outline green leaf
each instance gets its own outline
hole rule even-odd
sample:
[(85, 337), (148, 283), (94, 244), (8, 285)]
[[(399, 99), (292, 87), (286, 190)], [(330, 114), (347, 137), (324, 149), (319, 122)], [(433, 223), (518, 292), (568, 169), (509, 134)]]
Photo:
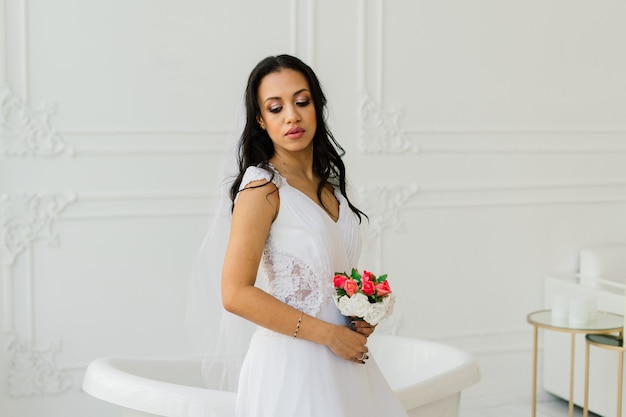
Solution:
[(386, 281), (387, 279), (388, 274), (384, 274), (382, 275), (378, 278), (378, 282), (380, 283)]
[(352, 268), (351, 277), (353, 279), (361, 283), (361, 276), (357, 270), (358, 269)]

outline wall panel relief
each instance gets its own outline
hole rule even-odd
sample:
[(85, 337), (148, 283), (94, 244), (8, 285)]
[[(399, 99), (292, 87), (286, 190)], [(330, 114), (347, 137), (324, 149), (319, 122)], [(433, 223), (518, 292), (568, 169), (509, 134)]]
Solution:
[(61, 194), (6, 194), (2, 195), (2, 212), (3, 216), (2, 229), (2, 244), (6, 258), (3, 263), (8, 267), (14, 264), (18, 256), (38, 241), (43, 240), (49, 245), (59, 245), (59, 237), (54, 228), (55, 223), (63, 210), (70, 204), (76, 200), (76, 194), (69, 192)]
[(53, 127), (51, 118), (56, 113), (57, 104), (44, 104), (39, 108), (33, 108), (23, 99), (16, 94), (6, 83), (0, 87), (0, 148), (6, 157), (52, 157), (64, 154), (72, 154), (73, 150)]
[(416, 143), (412, 142), (410, 137), (407, 133), (400, 125), (400, 120), (402, 116), (402, 108), (395, 108), (388, 110), (382, 107), (379, 102), (373, 99), (366, 93), (361, 100), (360, 107), (361, 122), (360, 125), (360, 150), (364, 153), (379, 154), (401, 154), (407, 152), (411, 152), (415, 153), (419, 151), (419, 147)]
[[(163, 131), (153, 131), (149, 129), (133, 130), (65, 129), (59, 130), (54, 127), (52, 119), (58, 107), (57, 103), (46, 103), (35, 109), (16, 93), (7, 83), (0, 86), (0, 151), (7, 157), (34, 157), (49, 158), (63, 156), (101, 156), (124, 155), (210, 155), (222, 153), (227, 149), (229, 137), (232, 133), (224, 129), (195, 129)], [(128, 139), (111, 144), (109, 138), (120, 136)]]
[[(498, 127), (486, 126), (482, 127), (454, 128), (447, 126), (437, 126), (425, 128), (405, 126), (406, 120), (420, 119), (419, 115), (408, 113), (405, 104), (388, 104), (385, 95), (390, 83), (385, 77), (398, 63), (393, 54), (411, 55), (410, 48), (395, 49), (387, 46), (386, 39), (390, 31), (386, 25), (388, 9), (401, 5), (377, 0), (369, 1), (361, 0), (358, 4), (358, 59), (357, 78), (361, 97), (359, 103), (359, 148), (365, 154), (393, 155), (410, 154), (505, 154), (512, 155), (539, 154), (605, 154), (626, 153), (626, 130), (620, 127), (572, 128), (568, 126), (549, 128), (530, 126)], [(416, 57), (418, 61), (429, 57)]]
[[(7, 339), (5, 350), (8, 366), (8, 388), (10, 396), (23, 397), (62, 393), (72, 386), (71, 379), (56, 360), (63, 343), (59, 340), (49, 341), (43, 345), (36, 338), (32, 324), (33, 319), (32, 290), (33, 279), (31, 268), (26, 268), (22, 274), (18, 274), (14, 269), (19, 260), (23, 260), (27, 265), (32, 263), (31, 254), (32, 247), (38, 242), (43, 242), (50, 246), (58, 246), (60, 242), (59, 236), (55, 229), (55, 224), (65, 208), (76, 200), (75, 194), (71, 193), (61, 194), (3, 194), (1, 198), (1, 234), (3, 274), (4, 312), (4, 329)], [(28, 328), (19, 328), (14, 318), (19, 314), (30, 318), (26, 320)], [(21, 298), (16, 295), (15, 288), (18, 280), (23, 282), (26, 294)]]
[(391, 186), (372, 186), (362, 187), (358, 190), (360, 197), (363, 201), (364, 210), (371, 220), (368, 222), (365, 218), (364, 221), (367, 225), (366, 247), (370, 248), (376, 256), (367, 259), (375, 259), (375, 265), (379, 270), (384, 267), (384, 256), (382, 240), (385, 233), (398, 231), (402, 225), (399, 216), (400, 212), (405, 208), (409, 200), (415, 196), (419, 190), (418, 186), (414, 184), (409, 185)]
[(45, 346), (38, 345), (32, 340), (25, 340), (17, 332), (7, 333), (7, 345), (6, 350), (8, 358), (8, 392), (13, 397), (30, 397), (62, 393), (73, 387), (73, 380), (60, 364), (57, 358), (62, 349), (62, 340), (49, 341)]
[[(210, 213), (205, 208), (214, 196), (203, 190), (189, 191), (174, 192), (93, 192), (80, 194), (76, 192), (23, 194), (3, 194), (0, 200), (0, 219), (2, 227), (0, 237), (3, 273), (2, 288), (5, 344), (3, 353), (7, 364), (7, 393), (14, 398), (61, 394), (76, 389), (74, 372), (83, 370), (87, 363), (74, 363), (69, 366), (62, 363), (64, 340), (60, 337), (50, 337), (50, 329), (44, 327), (48, 335), (45, 339), (39, 336), (35, 324), (50, 323), (49, 317), (38, 317), (36, 294), (39, 285), (54, 289), (54, 283), (42, 282), (40, 275), (64, 282), (66, 277), (56, 276), (60, 271), (42, 271), (35, 255), (47, 246), (63, 250), (58, 228), (60, 222), (74, 230), (76, 222), (82, 222), (86, 225), (109, 224), (108, 229), (115, 228), (117, 223), (123, 228), (129, 219), (181, 229), (182, 224), (189, 231), (189, 220), (194, 224), (204, 224)], [(77, 264), (93, 262), (99, 258), (80, 259), (83, 255), (73, 252), (62, 255), (74, 260)], [(92, 247), (102, 236), (79, 235), (83, 245)], [(107, 277), (92, 276), (93, 285), (106, 285)], [(102, 317), (103, 311), (81, 311), (83, 316)], [(185, 235), (184, 247), (189, 246), (192, 236)], [(161, 257), (171, 271), (171, 260)], [(69, 265), (63, 274), (71, 273), (73, 267)], [(74, 305), (69, 298), (64, 308)], [(72, 340), (77, 341), (76, 334), (72, 333)], [(156, 224), (150, 219), (160, 219)], [(169, 279), (167, 275), (157, 279)], [(173, 309), (174, 316), (180, 313)], [(175, 279), (181, 279), (176, 272)], [(75, 251), (77, 242), (73, 241)], [(163, 247), (167, 250), (168, 242)], [(105, 249), (96, 244), (97, 248)]]
[(404, 130), (400, 125), (402, 109), (399, 105), (389, 110), (383, 100), (383, 92), (384, 52), (383, 48), (384, 22), (384, 2), (379, 0), (371, 1), (360, 0), (358, 8), (358, 35), (357, 80), (360, 92), (359, 117), (359, 148), (364, 153), (397, 154), (409, 151), (416, 152), (417, 148), (410, 141)]

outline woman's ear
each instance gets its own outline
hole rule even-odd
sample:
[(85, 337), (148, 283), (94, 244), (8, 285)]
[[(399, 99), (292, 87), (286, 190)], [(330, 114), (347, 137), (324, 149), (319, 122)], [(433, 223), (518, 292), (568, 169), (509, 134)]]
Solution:
[(265, 130), (265, 125), (261, 116), (257, 116), (256, 120), (257, 120), (258, 123), (261, 128), (261, 129)]

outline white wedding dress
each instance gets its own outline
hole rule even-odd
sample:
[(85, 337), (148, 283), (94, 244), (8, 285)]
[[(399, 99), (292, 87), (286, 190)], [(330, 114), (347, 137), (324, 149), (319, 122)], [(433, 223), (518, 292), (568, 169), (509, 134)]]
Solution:
[[(341, 359), (324, 345), (276, 333), (260, 327), (253, 336), (240, 373), (237, 404), (237, 417), (407, 417), (406, 413), (390, 388), (374, 359), (376, 352), (370, 352), (365, 365)], [(257, 167), (249, 167), (244, 176), (241, 188), (253, 181), (272, 178), (279, 190), (280, 206), (279, 212), (271, 227), (262, 258), (262, 265), (267, 291), (275, 297), (308, 314), (332, 323), (348, 325), (348, 320), (340, 314), (334, 303), (332, 279), (336, 272), (348, 272), (357, 265), (360, 249), (359, 222), (339, 190), (334, 191), (340, 204), (338, 221), (334, 222), (322, 208), (302, 192), (290, 186), (285, 178)]]

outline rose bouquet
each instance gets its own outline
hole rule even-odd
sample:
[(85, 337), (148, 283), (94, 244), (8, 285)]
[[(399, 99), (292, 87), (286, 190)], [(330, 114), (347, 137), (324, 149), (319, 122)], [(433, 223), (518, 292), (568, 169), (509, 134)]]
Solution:
[(373, 325), (377, 324), (392, 313), (395, 301), (395, 297), (392, 293), (387, 278), (387, 273), (378, 277), (365, 269), (361, 275), (357, 269), (353, 268), (350, 275), (344, 273), (338, 273), (334, 276), (335, 298), (335, 302), (342, 315), (361, 319)]

